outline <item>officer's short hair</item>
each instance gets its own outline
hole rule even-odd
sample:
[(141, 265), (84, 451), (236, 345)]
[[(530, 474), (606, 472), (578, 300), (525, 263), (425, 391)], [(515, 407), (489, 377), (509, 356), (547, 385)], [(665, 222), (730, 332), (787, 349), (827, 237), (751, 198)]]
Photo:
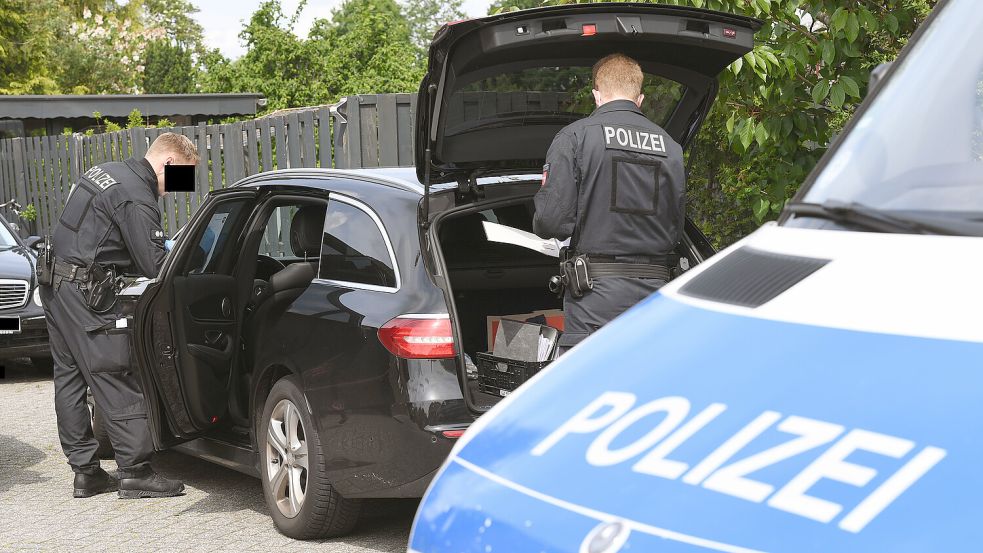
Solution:
[(147, 155), (172, 154), (181, 159), (197, 164), (199, 160), (199, 156), (197, 148), (194, 142), (186, 136), (170, 132), (166, 132), (157, 137), (148, 150)]
[(633, 59), (621, 53), (615, 53), (607, 56), (598, 61), (593, 67), (593, 74), (594, 88), (606, 94), (615, 94), (633, 99), (640, 95), (643, 79), (643, 74), (639, 64)]

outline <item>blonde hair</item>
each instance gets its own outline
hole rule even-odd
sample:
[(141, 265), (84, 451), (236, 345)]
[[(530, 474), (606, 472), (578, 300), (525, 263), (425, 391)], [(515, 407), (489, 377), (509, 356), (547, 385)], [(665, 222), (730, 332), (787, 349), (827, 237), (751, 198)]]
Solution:
[(196, 146), (192, 140), (186, 136), (170, 132), (166, 132), (157, 137), (148, 149), (147, 156), (162, 156), (168, 154), (172, 154), (176, 157), (197, 164), (199, 160), (199, 154)]
[(607, 56), (598, 61), (593, 67), (594, 88), (607, 96), (618, 96), (633, 99), (640, 95), (643, 79), (643, 74), (639, 65), (635, 60), (621, 53), (615, 53)]

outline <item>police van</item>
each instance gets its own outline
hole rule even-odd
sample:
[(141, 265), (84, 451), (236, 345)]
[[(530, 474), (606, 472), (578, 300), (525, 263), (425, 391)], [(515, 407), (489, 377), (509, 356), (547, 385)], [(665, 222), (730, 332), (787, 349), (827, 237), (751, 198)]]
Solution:
[(421, 502), (409, 543), (410, 552), (431, 552), (802, 551), (977, 551), (983, 541), (980, 425), (983, 385), (983, 50), (979, 45), (983, 14), (976, 0), (948, 0), (940, 3), (778, 219), (685, 274), (579, 345), (480, 418), (460, 440)]

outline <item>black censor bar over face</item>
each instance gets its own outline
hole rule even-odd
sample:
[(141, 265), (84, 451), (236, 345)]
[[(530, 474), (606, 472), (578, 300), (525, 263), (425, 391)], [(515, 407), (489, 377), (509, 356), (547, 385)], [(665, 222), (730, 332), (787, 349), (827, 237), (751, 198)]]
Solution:
[(164, 184), (166, 192), (195, 192), (195, 165), (187, 165), (169, 164), (164, 166)]

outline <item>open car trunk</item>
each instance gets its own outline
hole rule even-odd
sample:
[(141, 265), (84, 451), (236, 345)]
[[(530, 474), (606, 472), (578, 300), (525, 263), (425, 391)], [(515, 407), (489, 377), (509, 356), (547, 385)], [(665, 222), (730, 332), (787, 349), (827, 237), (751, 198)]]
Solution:
[[(558, 258), (516, 245), (488, 240), (485, 223), (497, 224), (531, 232), (534, 209), (531, 195), (493, 204), (457, 210), (439, 219), (434, 230), (444, 263), (446, 279), (445, 296), (454, 304), (449, 306), (458, 330), (458, 350), (467, 358), (467, 364), (476, 363), (478, 352), (491, 352), (492, 345), (489, 341), (489, 317), (500, 317), (562, 308), (562, 300), (548, 289), (548, 280), (558, 272)], [(473, 365), (467, 379), (472, 401), (479, 407), (491, 405), (500, 398), (478, 392)]]
[[(489, 239), (486, 224), (500, 225), (532, 233), (533, 193), (539, 182), (520, 185), (498, 184), (494, 189), (512, 189), (514, 193), (502, 195), (504, 199), (484, 201), (451, 209), (437, 217), (430, 236), (435, 238), (444, 266), (437, 272), (446, 276), (444, 290), (453, 322), (456, 326), (460, 361), (465, 364), (478, 362), (477, 354), (492, 351), (492, 345), (489, 341), (489, 317), (520, 315), (549, 310), (562, 310), (562, 300), (547, 288), (550, 278), (559, 273), (558, 258), (516, 244), (497, 242)], [(683, 269), (697, 265), (715, 252), (706, 237), (687, 219), (683, 239), (677, 250)], [(467, 381), (472, 407), (481, 410), (495, 404), (501, 397), (479, 392), (472, 365)]]

